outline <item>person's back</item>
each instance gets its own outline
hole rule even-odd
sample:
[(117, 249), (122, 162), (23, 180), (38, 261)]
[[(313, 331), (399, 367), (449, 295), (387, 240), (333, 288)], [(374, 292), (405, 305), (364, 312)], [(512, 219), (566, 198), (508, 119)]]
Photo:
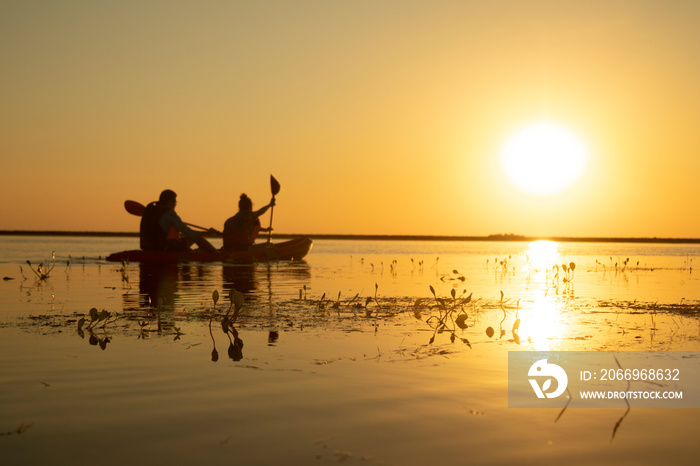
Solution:
[[(152, 251), (187, 251), (194, 242), (199, 248), (208, 251), (216, 250), (203, 236), (203, 232), (196, 232), (188, 227), (175, 212), (176, 200), (177, 195), (174, 191), (167, 189), (160, 193), (159, 200), (148, 205), (143, 214), (140, 230), (140, 245), (143, 250)], [(211, 233), (218, 233), (213, 229)]]
[(223, 238), (223, 250), (245, 250), (252, 246), (260, 231), (270, 231), (270, 229), (261, 228), (259, 217), (274, 204), (274, 199), (267, 205), (255, 212), (252, 210), (253, 206), (252, 201), (245, 193), (240, 196), (238, 204), (239, 210), (234, 216), (230, 218), (224, 223)]
[(251, 211), (240, 211), (230, 218), (224, 223), (223, 240), (223, 250), (242, 250), (246, 249), (252, 245), (260, 230), (260, 224), (257, 217)]
[(167, 244), (167, 236), (168, 232), (163, 230), (160, 225), (160, 220), (162, 216), (168, 209), (162, 206), (157, 202), (152, 202), (146, 208), (143, 214), (140, 225), (140, 246), (142, 250), (149, 251), (159, 251), (166, 250)]

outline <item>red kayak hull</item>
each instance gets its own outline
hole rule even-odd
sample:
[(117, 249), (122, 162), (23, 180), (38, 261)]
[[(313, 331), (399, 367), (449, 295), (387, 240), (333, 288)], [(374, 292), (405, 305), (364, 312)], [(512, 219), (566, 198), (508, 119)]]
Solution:
[(309, 238), (296, 238), (291, 240), (279, 243), (262, 243), (253, 245), (249, 250), (241, 251), (224, 251), (220, 250), (211, 252), (199, 250), (186, 251), (180, 252), (131, 250), (114, 253), (108, 256), (105, 260), (114, 262), (226, 262), (245, 263), (284, 260), (300, 260), (310, 251), (313, 241)]

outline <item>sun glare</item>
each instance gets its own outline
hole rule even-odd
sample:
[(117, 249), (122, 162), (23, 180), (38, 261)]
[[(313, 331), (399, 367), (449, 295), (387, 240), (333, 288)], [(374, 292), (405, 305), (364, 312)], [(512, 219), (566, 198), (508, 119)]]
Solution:
[(552, 297), (536, 296), (531, 306), (524, 308), (520, 314), (522, 321), (520, 328), (520, 332), (521, 336), (527, 337), (532, 345), (532, 349), (539, 351), (546, 351), (553, 350), (559, 345), (559, 341), (563, 338), (566, 330), (566, 326), (562, 321), (561, 311), (555, 301)]
[(515, 187), (525, 192), (539, 196), (548, 196), (559, 193), (572, 186), (584, 173), (588, 159), (587, 149), (578, 137), (563, 127), (547, 122), (540, 122), (523, 128), (514, 133), (506, 142), (501, 153), (501, 166), (506, 177)]
[(539, 240), (530, 243), (526, 256), (529, 264), (537, 270), (545, 270), (550, 268), (557, 264), (559, 260), (558, 243), (547, 240)]

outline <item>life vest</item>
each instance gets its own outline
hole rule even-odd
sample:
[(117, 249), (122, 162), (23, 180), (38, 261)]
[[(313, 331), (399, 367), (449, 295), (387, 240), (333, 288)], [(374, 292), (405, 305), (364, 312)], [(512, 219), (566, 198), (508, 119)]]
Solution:
[(152, 202), (146, 206), (140, 224), (140, 246), (142, 250), (149, 251), (165, 250), (167, 245), (168, 233), (161, 228), (159, 223), (161, 216), (169, 209), (159, 206), (157, 202)]

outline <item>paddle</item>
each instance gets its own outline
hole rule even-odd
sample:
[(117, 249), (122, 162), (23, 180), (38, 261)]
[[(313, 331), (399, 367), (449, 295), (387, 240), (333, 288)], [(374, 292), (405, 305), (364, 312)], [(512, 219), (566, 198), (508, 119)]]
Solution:
[[(146, 207), (138, 202), (130, 200), (124, 201), (124, 206), (128, 213), (137, 216), (142, 216), (146, 208)], [(207, 231), (210, 229), (200, 226), (185, 222), (182, 222), (191, 227)], [(215, 230), (217, 234), (221, 234), (221, 233)]]
[[(281, 188), (279, 182), (270, 174), (270, 182), (272, 197), (273, 202), (275, 197), (279, 192)], [(274, 209), (274, 205), (271, 206), (270, 223), (267, 242), (269, 244), (271, 240), (272, 227), (273, 213)]]

